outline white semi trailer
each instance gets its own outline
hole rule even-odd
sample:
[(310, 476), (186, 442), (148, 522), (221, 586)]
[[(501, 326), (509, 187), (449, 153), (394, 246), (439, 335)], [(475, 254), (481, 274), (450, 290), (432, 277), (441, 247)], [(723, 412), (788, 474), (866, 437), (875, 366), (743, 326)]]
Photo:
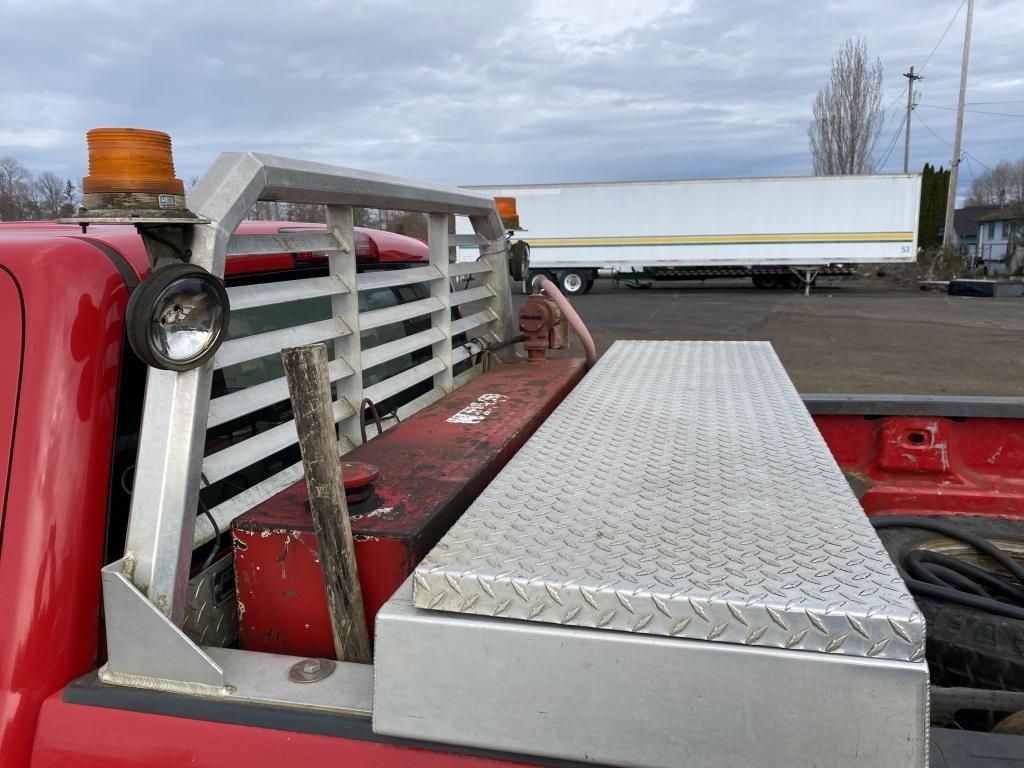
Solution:
[[(587, 292), (601, 269), (634, 286), (648, 286), (652, 280), (707, 279), (721, 277), (750, 277), (758, 288), (809, 286), (818, 275), (850, 275), (854, 264), (909, 262), (916, 260), (920, 183), (919, 174), (584, 183), (472, 187), (498, 197), (514, 197), (530, 248), (530, 262), (526, 286), (542, 276), (554, 279), (565, 293), (576, 295)], [(477, 248), (462, 246), (458, 260), (475, 260)]]

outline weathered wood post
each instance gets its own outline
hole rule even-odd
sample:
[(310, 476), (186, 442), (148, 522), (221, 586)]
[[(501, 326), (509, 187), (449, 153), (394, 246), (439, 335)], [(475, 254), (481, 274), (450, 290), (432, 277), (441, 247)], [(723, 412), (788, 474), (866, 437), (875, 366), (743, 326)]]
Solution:
[(321, 343), (283, 349), (281, 353), (294, 415), (325, 586), (337, 660), (370, 663), (372, 659), (359, 582), (348, 510), (342, 483), (338, 446), (327, 367), (328, 361), (326, 344)]

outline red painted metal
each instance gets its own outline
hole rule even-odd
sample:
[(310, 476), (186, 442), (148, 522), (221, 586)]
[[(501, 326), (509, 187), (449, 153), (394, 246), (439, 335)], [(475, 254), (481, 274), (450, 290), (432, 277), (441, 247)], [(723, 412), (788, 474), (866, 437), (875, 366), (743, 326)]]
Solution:
[[(583, 360), (558, 359), (536, 364), (517, 363), (502, 366), (480, 376), (383, 435), (348, 453), (346, 459), (372, 463), (382, 468), (371, 499), (349, 507), (367, 622), (371, 628), (377, 611), (470, 503), (580, 379), (583, 373)], [(240, 606), (240, 643), (245, 649), (319, 657), (333, 657), (333, 643), (305, 485), (300, 482), (238, 518), (233, 525), (237, 589)]]
[(568, 319), (556, 302), (548, 296), (533, 294), (520, 309), (518, 317), (518, 327), (525, 338), (524, 345), (530, 362), (545, 360), (547, 349), (560, 349), (565, 346), (568, 335)]
[[(132, 227), (92, 224), (84, 236), (80, 227), (40, 221), (0, 224), (0, 262), (6, 271), (1, 286), (0, 352), (6, 365), (0, 388), (0, 443), (10, 439), (9, 388), (19, 382), (10, 365), (21, 345), (22, 323), (6, 316), (21, 309), (10, 293), (15, 285), (23, 297), (24, 352), (17, 417), (11, 450), (5, 450), (0, 468), (9, 480), (3, 499), (0, 568), (0, 766), (26, 764), (35, 733), (39, 706), (47, 696), (97, 665), (99, 652), (100, 598), (99, 569), (102, 563), (124, 315), (129, 291), (109, 257), (83, 239), (102, 243), (122, 255), (137, 279), (148, 273), (148, 259), (141, 239)], [(407, 262), (426, 259), (426, 247), (418, 241), (396, 235), (383, 238), (386, 252), (396, 255), (400, 246), (413, 243)], [(227, 272), (277, 269), (262, 257), (243, 256), (230, 258)], [(287, 255), (287, 269), (295, 265)]]
[(441, 744), (437, 751), (371, 741), (300, 733), (63, 703), (58, 693), (45, 702), (31, 764), (33, 768), (179, 768), (184, 765), (199, 768), (225, 768), (242, 765), (248, 768), (275, 768), (307, 765), (388, 768), (512, 768), (525, 764), (486, 757), (445, 752)]
[(372, 495), (374, 489), (373, 485), (380, 475), (380, 468), (376, 465), (358, 462), (341, 462), (343, 488), (345, 488), (347, 504), (352, 504), (364, 501)]
[[(32, 744), (38, 709), (45, 697), (96, 665), (102, 556), (124, 310), (129, 295), (113, 263), (95, 247), (69, 237), (0, 236), (0, 260), (20, 287), (24, 309), (24, 358), (0, 549), (0, 764), (17, 765), (27, 759)], [(0, 323), (0, 335), (19, 332)]]
[(970, 417), (962, 419), (912, 416), (867, 417), (850, 415), (815, 415), (814, 419), (838, 463), (858, 487), (861, 504), (869, 515), (886, 514), (942, 514), (991, 515), (1024, 520), (1024, 420)]
[[(5, 498), (8, 480), (21, 375), (23, 344), (23, 307), (19, 288), (12, 275), (0, 265), (0, 357), (7, 370), (7, 374), (0, 377), (0, 499)], [(0, 542), (1, 544), (5, 508), (0, 505)]]
[[(388, 264), (425, 262), (429, 260), (429, 249), (423, 241), (403, 235), (378, 230), (356, 227), (354, 233), (356, 261), (361, 264), (378, 263)], [(268, 257), (243, 256), (228, 261), (226, 275), (244, 274), (292, 268), (296, 262), (326, 263), (326, 254), (302, 253), (293, 254), (272, 254)], [(240, 234), (282, 234), (309, 231), (326, 231), (325, 224), (270, 221), (244, 221), (235, 231)], [(265, 259), (274, 258), (273, 265)]]

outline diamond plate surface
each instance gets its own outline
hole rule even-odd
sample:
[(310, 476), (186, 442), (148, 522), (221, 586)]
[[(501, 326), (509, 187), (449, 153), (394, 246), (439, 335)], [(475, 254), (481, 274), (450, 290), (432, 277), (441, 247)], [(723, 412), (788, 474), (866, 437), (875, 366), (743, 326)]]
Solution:
[(196, 643), (205, 646), (227, 647), (236, 644), (238, 636), (238, 607), (234, 585), (233, 556), (228, 556), (219, 560), (195, 576), (188, 582), (186, 612), (183, 630)]
[(924, 655), (924, 622), (771, 347), (767, 342), (686, 342), (632, 341), (616, 343), (414, 571), (413, 600), (415, 607), (686, 638), (918, 662)]

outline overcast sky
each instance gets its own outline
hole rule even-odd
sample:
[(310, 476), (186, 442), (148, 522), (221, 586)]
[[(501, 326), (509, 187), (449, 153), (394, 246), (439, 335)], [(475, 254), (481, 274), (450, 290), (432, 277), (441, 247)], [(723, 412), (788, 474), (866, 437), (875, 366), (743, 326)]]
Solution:
[[(0, 155), (13, 155), (36, 172), (47, 170), (76, 179), (85, 174), (84, 131), (95, 126), (153, 127), (172, 133), (179, 177), (200, 174), (221, 150), (255, 150), (455, 184), (682, 178), (810, 174), (806, 128), (814, 95), (827, 79), (830, 60), (846, 37), (862, 37), (884, 66), (887, 121), (877, 151), (880, 158), (896, 135), (905, 102), (906, 67), (922, 68), (957, 10), (961, 0), (730, 2), (721, 1), (509, 0), (498, 2), (358, 2), (354, 0), (250, 2), (0, 0)], [(1016, 116), (969, 113), (965, 123), (963, 185), (986, 164), (1024, 156), (1024, 0), (977, 0), (967, 98), (972, 109)], [(925, 68), (912, 138), (912, 170), (927, 162), (949, 165), (966, 6)], [(902, 134), (881, 170), (902, 170)]]

